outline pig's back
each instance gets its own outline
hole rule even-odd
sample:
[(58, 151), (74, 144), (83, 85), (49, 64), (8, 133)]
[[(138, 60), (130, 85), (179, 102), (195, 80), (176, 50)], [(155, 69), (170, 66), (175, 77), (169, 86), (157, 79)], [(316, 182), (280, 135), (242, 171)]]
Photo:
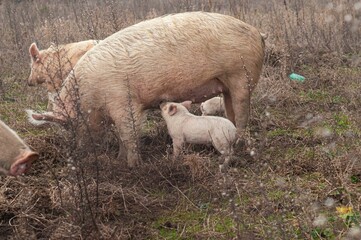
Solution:
[(263, 59), (263, 50), (262, 39), (257, 29), (233, 17), (216, 13), (190, 12), (165, 16), (142, 22), (124, 29), (110, 36), (102, 41), (85, 55), (77, 70), (80, 74), (109, 76), (122, 74), (137, 75), (138, 79), (144, 77), (150, 80), (155, 72), (154, 78), (159, 77), (159, 72), (163, 72), (164, 76), (170, 73), (169, 64), (180, 75), (183, 69), (187, 69), (187, 75), (199, 75), (197, 67), (208, 73), (206, 74), (221, 72), (228, 68), (234, 67), (235, 62), (241, 62), (240, 56), (245, 56), (247, 62), (252, 58), (259, 58)]

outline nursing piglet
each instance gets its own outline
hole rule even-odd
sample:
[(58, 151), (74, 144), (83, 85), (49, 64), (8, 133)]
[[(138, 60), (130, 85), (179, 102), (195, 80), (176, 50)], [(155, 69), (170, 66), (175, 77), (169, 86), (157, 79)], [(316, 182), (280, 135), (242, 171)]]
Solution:
[(212, 144), (218, 152), (225, 156), (225, 160), (222, 167), (227, 167), (233, 152), (233, 145), (237, 139), (236, 134), (236, 128), (230, 120), (221, 117), (211, 116), (198, 116), (191, 114), (188, 110), (192, 102), (190, 101), (186, 101), (181, 103), (167, 102), (160, 105), (162, 117), (165, 119), (170, 137), (171, 136), (173, 143), (173, 149), (174, 157), (178, 157), (181, 153), (182, 147), (185, 142), (195, 144)]
[(213, 115), (220, 114), (224, 114), (225, 110), (224, 103), (224, 101), (222, 97), (214, 97), (212, 98), (207, 100), (201, 103), (200, 107), (201, 113), (202, 111), (202, 116)]

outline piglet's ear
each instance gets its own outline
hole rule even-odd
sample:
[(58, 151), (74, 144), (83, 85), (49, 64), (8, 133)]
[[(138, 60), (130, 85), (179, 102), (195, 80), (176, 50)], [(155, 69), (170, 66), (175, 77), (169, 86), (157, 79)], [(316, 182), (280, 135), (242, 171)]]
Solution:
[(183, 101), (185, 102), (180, 103), (189, 110), (190, 110), (192, 102), (193, 101)]
[(169, 108), (168, 113), (171, 117), (172, 116), (177, 112), (177, 106), (175, 105), (170, 105)]
[(34, 61), (37, 61), (39, 59), (40, 53), (38, 48), (35, 42), (31, 44), (29, 50), (30, 55)]

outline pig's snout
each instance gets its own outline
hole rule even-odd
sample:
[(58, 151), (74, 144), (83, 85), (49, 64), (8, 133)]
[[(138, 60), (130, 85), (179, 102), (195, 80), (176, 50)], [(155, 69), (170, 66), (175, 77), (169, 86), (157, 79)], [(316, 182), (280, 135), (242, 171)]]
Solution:
[(24, 154), (19, 157), (15, 161), (11, 166), (9, 171), (9, 175), (14, 176), (16, 176), (25, 173), (31, 166), (33, 161), (37, 160), (39, 156), (39, 154), (35, 152), (30, 151), (26, 151)]

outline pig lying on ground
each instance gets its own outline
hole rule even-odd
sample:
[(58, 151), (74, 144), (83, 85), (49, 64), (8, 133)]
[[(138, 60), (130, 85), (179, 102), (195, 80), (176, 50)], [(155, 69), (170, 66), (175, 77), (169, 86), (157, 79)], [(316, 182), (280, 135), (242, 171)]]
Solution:
[(29, 52), (31, 59), (31, 71), (28, 81), (28, 86), (34, 86), (37, 84), (45, 84), (48, 94), (48, 110), (51, 110), (54, 99), (62, 84), (64, 79), (65, 79), (81, 57), (89, 50), (96, 45), (100, 41), (94, 40), (88, 40), (62, 45), (57, 45), (53, 44), (47, 49), (43, 50), (39, 50), (35, 42), (30, 45)]
[[(103, 40), (83, 56), (66, 79), (55, 103), (53, 112), (45, 114), (32, 114), (33, 119), (62, 123), (82, 119), (79, 131), (83, 133), (85, 127), (90, 130), (91, 135), (84, 133), (84, 141), (79, 141), (78, 145), (87, 145), (86, 140), (91, 136), (96, 137), (104, 129), (103, 121), (109, 119), (117, 127), (119, 138), (124, 145), (124, 151), (130, 167), (135, 166), (139, 162), (138, 141), (139, 125), (145, 110), (159, 107), (160, 102), (169, 101), (181, 102), (187, 100), (198, 103), (223, 93), (227, 118), (236, 125), (238, 136), (241, 137), (248, 121), (250, 97), (259, 79), (264, 59), (264, 39), (257, 29), (233, 17), (216, 13), (192, 12), (187, 12), (160, 17), (135, 24), (112, 35)], [(121, 150), (117, 158), (124, 158)]]
[(27, 171), (30, 167), (33, 161), (39, 158), (38, 153), (32, 151), (17, 134), (4, 123), (0, 120), (0, 174), (3, 174), (15, 176), (23, 173)]
[(225, 167), (227, 166), (233, 153), (233, 145), (236, 140), (236, 127), (226, 118), (214, 116), (197, 116), (190, 113), (187, 109), (189, 109), (192, 101), (187, 101), (182, 103), (167, 102), (160, 105), (162, 117), (165, 119), (170, 137), (171, 136), (173, 143), (173, 149), (174, 157), (178, 157), (181, 153), (182, 147), (184, 143), (203, 144), (212, 144), (218, 152), (225, 156), (225, 161), (223, 165)]
[(222, 97), (214, 97), (201, 103), (200, 107), (201, 113), (202, 111), (202, 116), (224, 114), (225, 109), (224, 108), (224, 101)]

